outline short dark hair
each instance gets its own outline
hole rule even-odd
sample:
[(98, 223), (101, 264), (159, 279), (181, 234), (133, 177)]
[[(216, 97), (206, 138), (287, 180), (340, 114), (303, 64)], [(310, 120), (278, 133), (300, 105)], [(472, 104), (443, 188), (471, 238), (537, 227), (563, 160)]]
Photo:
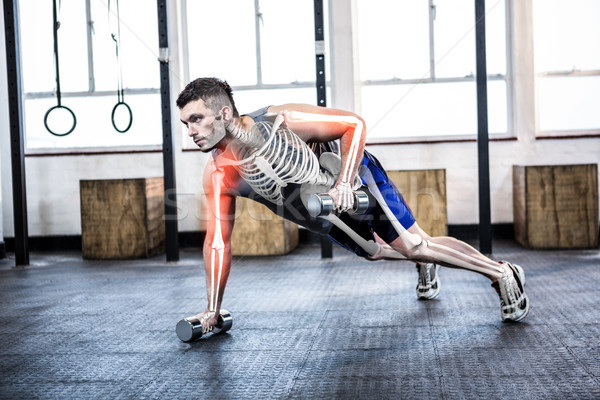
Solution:
[(215, 78), (199, 78), (187, 84), (185, 88), (179, 95), (176, 101), (177, 106), (181, 109), (191, 102), (199, 99), (203, 100), (206, 104), (213, 112), (218, 113), (223, 106), (229, 106), (232, 108), (234, 117), (239, 117), (233, 98), (233, 91), (229, 84), (225, 81)]

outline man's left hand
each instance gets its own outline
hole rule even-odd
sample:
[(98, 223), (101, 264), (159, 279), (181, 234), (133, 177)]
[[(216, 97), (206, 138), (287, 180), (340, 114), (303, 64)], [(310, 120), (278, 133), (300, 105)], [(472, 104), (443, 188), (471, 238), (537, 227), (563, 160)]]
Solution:
[(354, 194), (352, 188), (350, 184), (346, 182), (339, 182), (335, 187), (331, 189), (328, 193), (333, 199), (334, 203), (334, 210), (341, 213), (347, 211), (353, 207), (354, 203)]

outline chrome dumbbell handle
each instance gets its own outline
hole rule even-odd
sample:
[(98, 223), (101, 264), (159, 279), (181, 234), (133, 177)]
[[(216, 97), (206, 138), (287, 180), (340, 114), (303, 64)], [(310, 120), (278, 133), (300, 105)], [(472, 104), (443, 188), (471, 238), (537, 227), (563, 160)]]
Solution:
[[(307, 201), (307, 210), (312, 217), (325, 216), (330, 214), (333, 212), (334, 202), (332, 197), (328, 194), (312, 194)], [(364, 214), (369, 207), (369, 197), (364, 191), (354, 191), (354, 203), (352, 208), (347, 212), (353, 214)]]
[[(179, 339), (184, 342), (189, 342), (197, 340), (201, 338), (203, 334), (202, 322), (196, 317), (189, 317), (179, 321), (176, 327), (176, 332)], [(212, 332), (216, 334), (222, 332), (226, 332), (232, 328), (232, 314), (225, 310), (221, 310), (217, 319), (217, 323)]]

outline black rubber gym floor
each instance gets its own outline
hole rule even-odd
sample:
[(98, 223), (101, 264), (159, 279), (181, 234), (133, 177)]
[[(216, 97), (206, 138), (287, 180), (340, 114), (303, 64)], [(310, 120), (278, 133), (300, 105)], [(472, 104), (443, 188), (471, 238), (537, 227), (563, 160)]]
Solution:
[(319, 247), (306, 245), (283, 257), (236, 258), (223, 304), (233, 315), (233, 328), (226, 334), (207, 336), (191, 344), (180, 342), (174, 330), (179, 319), (205, 310), (205, 282), (199, 251), (183, 251), (179, 263), (166, 263), (163, 255), (152, 259), (127, 261), (84, 261), (79, 253), (36, 253), (31, 256), (32, 265), (24, 269), (13, 268), (14, 258), (0, 260), (0, 398), (117, 399), (121, 398), (252, 399), (600, 399), (600, 254), (599, 250), (528, 251), (511, 242), (495, 242), (494, 258), (515, 261), (527, 269), (527, 292), (533, 305), (529, 315), (522, 323), (501, 323), (498, 297), (486, 279), (469, 271), (441, 269), (442, 291), (437, 299), (423, 302), (416, 299), (417, 270), (408, 262), (367, 262), (336, 248), (332, 260), (321, 260)]

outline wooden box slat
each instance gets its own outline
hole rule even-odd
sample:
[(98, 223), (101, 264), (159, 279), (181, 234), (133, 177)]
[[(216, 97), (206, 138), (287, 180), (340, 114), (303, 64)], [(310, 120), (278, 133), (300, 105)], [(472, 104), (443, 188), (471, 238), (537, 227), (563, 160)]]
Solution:
[(426, 170), (417, 170), (387, 171), (389, 176), (403, 195), (407, 203), (411, 209), (420, 227), (427, 233), (432, 236), (447, 236), (447, 208), (446, 185), (446, 173), (445, 169), (428, 169)]
[(288, 253), (297, 247), (299, 236), (298, 226), (295, 224), (276, 215), (264, 205), (243, 197), (237, 197), (236, 202), (236, 216), (234, 228), (231, 241), (232, 245), (232, 254), (237, 256), (248, 255), (254, 256), (261, 255), (280, 255)]
[(515, 237), (518, 243), (525, 247), (534, 249), (555, 248), (596, 248), (598, 244), (599, 219), (598, 208), (598, 164), (583, 164), (580, 165), (530, 166), (513, 166), (513, 198)]
[(123, 259), (149, 257), (165, 251), (164, 206), (163, 195), (164, 191), (163, 178), (139, 178), (141, 179), (80, 180), (81, 221), (82, 233), (82, 253), (84, 259)]

